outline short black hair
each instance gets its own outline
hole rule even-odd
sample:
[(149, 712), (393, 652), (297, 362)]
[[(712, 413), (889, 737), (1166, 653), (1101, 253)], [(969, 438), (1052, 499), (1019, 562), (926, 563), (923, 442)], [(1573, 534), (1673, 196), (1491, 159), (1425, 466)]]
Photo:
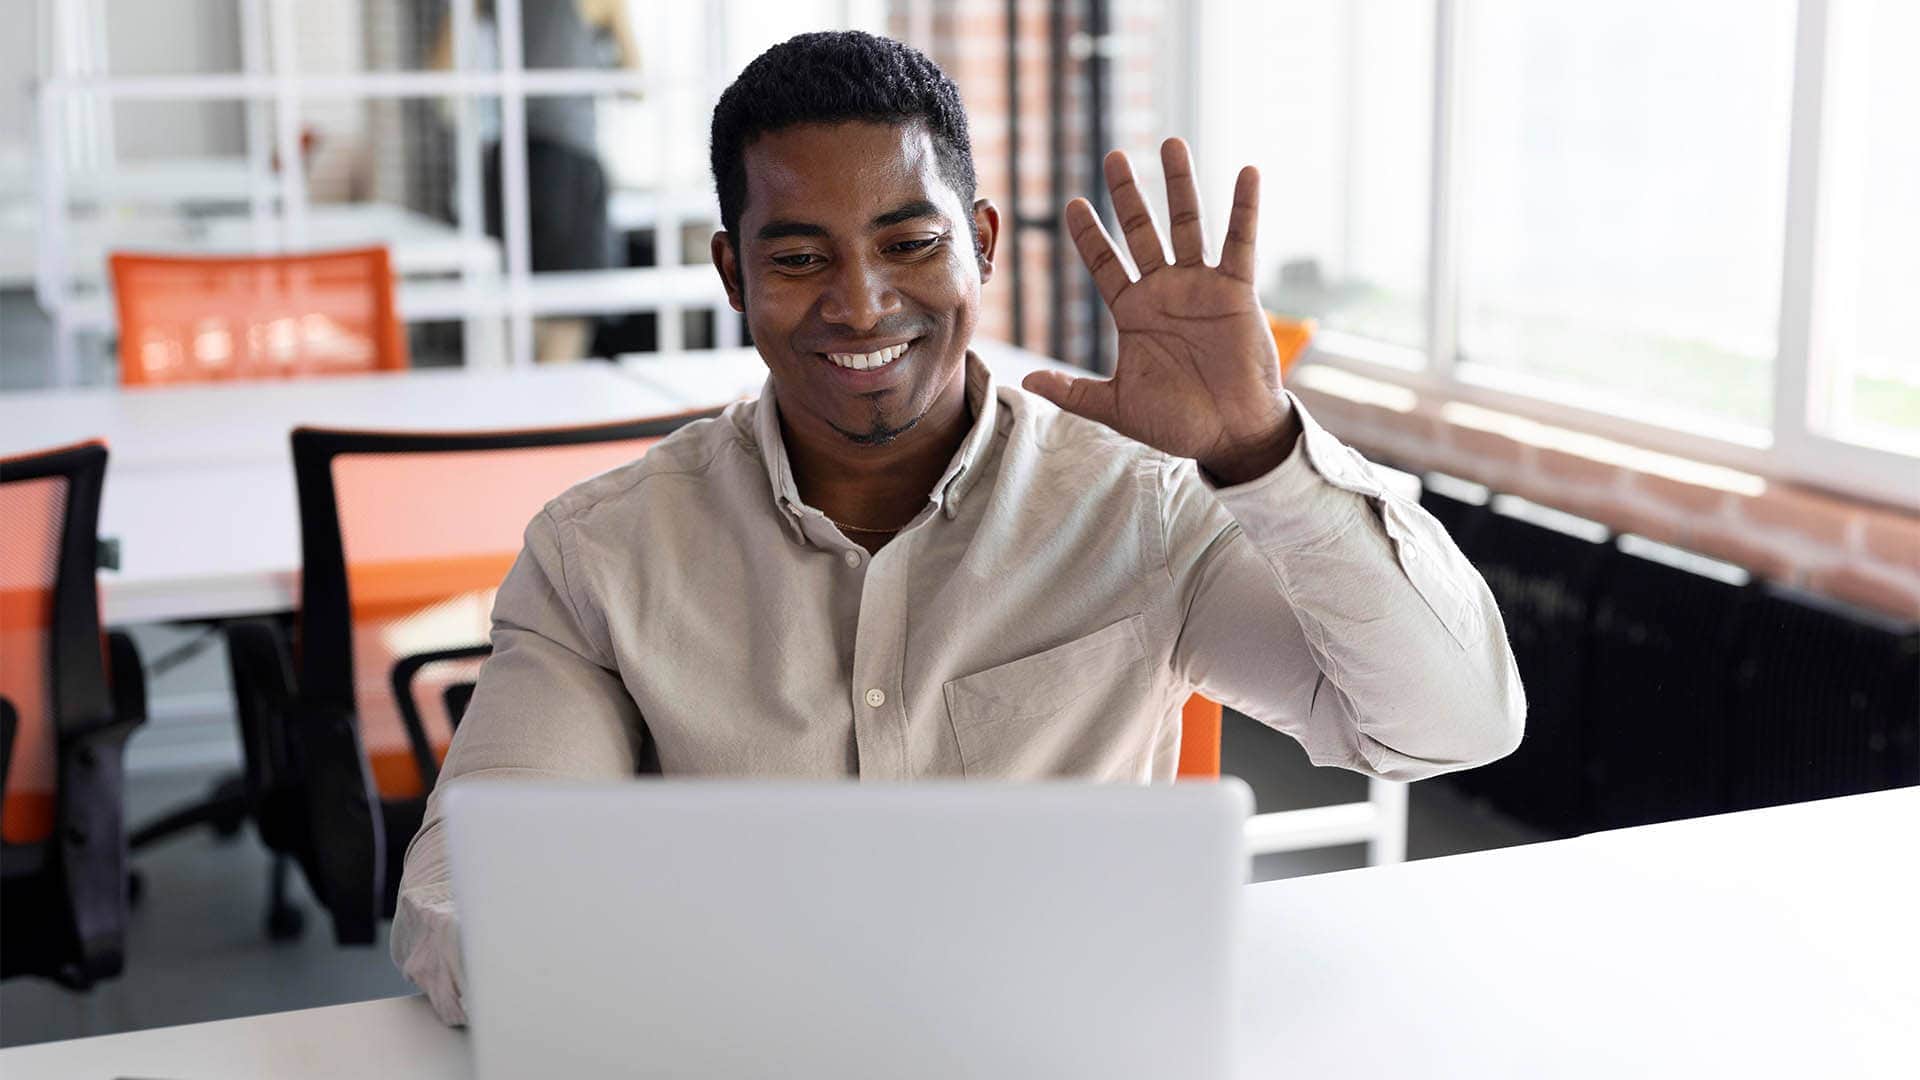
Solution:
[(721, 95), (713, 113), (710, 152), (723, 229), (735, 239), (746, 196), (744, 150), (758, 136), (803, 124), (856, 122), (923, 123), (931, 136), (941, 176), (961, 197), (963, 209), (971, 209), (977, 185), (966, 116), (955, 84), (929, 57), (904, 43), (855, 30), (802, 33), (772, 47), (753, 60)]

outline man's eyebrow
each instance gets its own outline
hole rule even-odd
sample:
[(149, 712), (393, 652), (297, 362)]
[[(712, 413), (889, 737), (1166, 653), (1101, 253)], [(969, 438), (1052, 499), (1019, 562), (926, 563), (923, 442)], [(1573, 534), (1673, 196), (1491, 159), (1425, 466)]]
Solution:
[(816, 224), (791, 220), (774, 220), (761, 227), (756, 234), (757, 239), (764, 241), (798, 236), (817, 237), (824, 237), (829, 234), (823, 226)]
[[(943, 216), (940, 208), (929, 200), (921, 199), (912, 201), (876, 216), (869, 222), (869, 227), (876, 230), (916, 219)], [(799, 236), (812, 237), (825, 237), (829, 235), (826, 228), (818, 224), (786, 219), (769, 221), (756, 232), (756, 238), (765, 241)]]
[(871, 220), (870, 227), (874, 229), (880, 229), (919, 218), (942, 216), (942, 212), (937, 205), (928, 200), (922, 199), (909, 202), (897, 208), (881, 214)]

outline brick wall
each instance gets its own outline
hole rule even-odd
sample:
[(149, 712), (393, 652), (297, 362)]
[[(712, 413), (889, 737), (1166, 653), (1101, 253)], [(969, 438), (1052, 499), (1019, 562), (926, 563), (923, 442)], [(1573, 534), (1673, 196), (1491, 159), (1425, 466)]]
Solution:
[[(1020, 100), (1008, 99), (1008, 12), (1005, 0), (895, 0), (889, 11), (889, 32), (925, 50), (956, 82), (968, 113), (981, 197), (993, 200), (1003, 216), (996, 275), (984, 290), (980, 335), (1012, 342), (1015, 277), (1007, 231), (1016, 212), (1031, 219), (1055, 215), (1063, 208), (1054, 204), (1050, 144), (1056, 122), (1064, 138), (1065, 197), (1089, 194), (1094, 178), (1087, 136), (1084, 60), (1071, 55), (1058, 58), (1064, 72), (1064, 107), (1055, 117), (1049, 97), (1051, 15), (1057, 4), (1064, 4), (1068, 41), (1082, 34), (1084, 5), (1060, 0), (1017, 0), (1015, 62), (1019, 64)], [(1122, 0), (1110, 4), (1115, 47), (1111, 65), (1114, 89), (1108, 96), (1109, 143), (1124, 147), (1153, 146), (1166, 131), (1149, 90), (1149, 76), (1160, 73), (1152, 52), (1158, 29), (1168, 23), (1167, 0)], [(1020, 272), (1025, 345), (1041, 351), (1049, 351), (1052, 245), (1063, 245), (1064, 286), (1062, 359), (1082, 364), (1091, 353), (1087, 311), (1089, 281), (1064, 231), (1029, 230), (1023, 233)], [(1017, 107), (1020, 119), (1020, 191), (1012, 191), (1010, 112)], [(916, 25), (925, 27), (931, 40), (917, 40)]]
[(1756, 575), (1897, 616), (1920, 619), (1920, 515), (1633, 447), (1496, 412), (1422, 397), (1408, 390), (1322, 366), (1305, 365), (1289, 381), (1319, 422), (1373, 459), (1413, 472), (1440, 471), (1632, 533), (1739, 565)]

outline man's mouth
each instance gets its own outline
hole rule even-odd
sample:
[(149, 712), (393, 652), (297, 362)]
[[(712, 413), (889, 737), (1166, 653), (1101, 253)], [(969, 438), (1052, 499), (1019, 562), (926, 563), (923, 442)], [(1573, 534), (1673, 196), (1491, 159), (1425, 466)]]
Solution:
[(855, 353), (825, 353), (826, 358), (837, 366), (848, 369), (861, 371), (879, 369), (895, 361), (908, 350), (912, 342), (906, 341), (869, 352)]

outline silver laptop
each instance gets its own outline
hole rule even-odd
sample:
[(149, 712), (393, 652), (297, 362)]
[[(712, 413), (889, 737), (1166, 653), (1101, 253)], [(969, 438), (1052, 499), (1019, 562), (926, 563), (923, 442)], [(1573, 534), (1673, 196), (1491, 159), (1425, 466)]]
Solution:
[(887, 785), (641, 781), (614, 785), (472, 784), (447, 792), (455, 900), (461, 915), (473, 1049), (481, 1080), (531, 1077), (1044, 1078), (1224, 1078), (1230, 1073), (1239, 900), (1248, 871), (1241, 832), (1252, 798), (1239, 781), (1163, 786), (952, 784)]

